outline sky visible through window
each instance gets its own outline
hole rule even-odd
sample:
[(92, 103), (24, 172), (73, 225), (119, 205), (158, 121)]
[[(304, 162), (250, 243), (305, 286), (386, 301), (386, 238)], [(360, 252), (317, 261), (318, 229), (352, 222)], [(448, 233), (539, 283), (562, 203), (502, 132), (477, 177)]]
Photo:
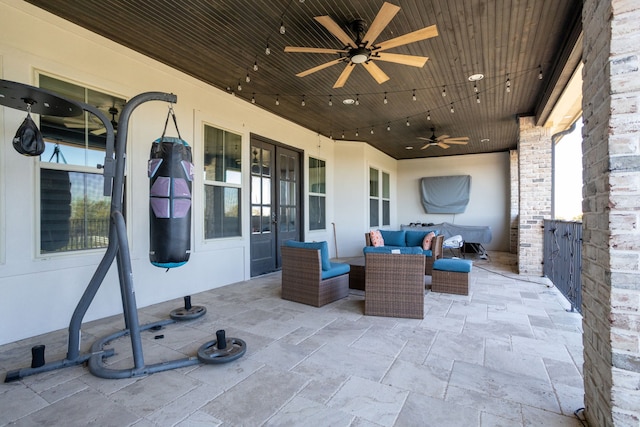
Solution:
[(580, 118), (576, 124), (575, 130), (570, 134), (565, 136), (556, 144), (555, 151), (555, 163), (554, 167), (555, 179), (555, 194), (554, 201), (555, 219), (570, 220), (581, 220), (582, 214), (582, 127), (582, 119)]

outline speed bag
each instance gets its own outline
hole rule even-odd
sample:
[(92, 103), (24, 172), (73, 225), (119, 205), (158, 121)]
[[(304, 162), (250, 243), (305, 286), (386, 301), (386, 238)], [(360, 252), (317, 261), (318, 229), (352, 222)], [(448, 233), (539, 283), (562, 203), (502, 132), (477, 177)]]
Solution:
[(193, 169), (191, 148), (183, 139), (172, 137), (162, 137), (153, 142), (148, 165), (148, 175), (150, 179), (150, 262), (157, 267), (172, 268), (182, 266), (188, 261), (190, 253), (191, 219), (191, 193), (193, 177)]

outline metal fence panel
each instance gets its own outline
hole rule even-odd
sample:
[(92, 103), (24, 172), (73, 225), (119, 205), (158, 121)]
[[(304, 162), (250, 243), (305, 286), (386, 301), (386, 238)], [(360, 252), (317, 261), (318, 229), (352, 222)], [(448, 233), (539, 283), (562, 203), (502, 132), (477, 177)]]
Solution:
[(581, 313), (582, 296), (581, 291), (581, 262), (582, 240), (582, 222), (577, 222), (550, 220), (544, 220), (544, 255), (543, 274), (550, 279), (553, 283), (570, 302), (572, 311), (576, 310)]

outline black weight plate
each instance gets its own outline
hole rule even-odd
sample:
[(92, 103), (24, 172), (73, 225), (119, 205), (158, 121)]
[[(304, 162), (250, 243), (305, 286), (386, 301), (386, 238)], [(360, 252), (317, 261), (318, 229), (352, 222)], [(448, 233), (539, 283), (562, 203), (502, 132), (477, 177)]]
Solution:
[(226, 338), (226, 348), (221, 350), (217, 348), (217, 342), (215, 339), (204, 344), (198, 349), (197, 356), (200, 361), (206, 364), (217, 364), (229, 362), (237, 359), (246, 353), (246, 343), (242, 340), (238, 338)]
[(176, 309), (170, 312), (170, 317), (175, 320), (192, 320), (198, 318), (202, 316), (206, 313), (206, 308), (202, 306), (192, 306), (189, 310), (182, 308)]

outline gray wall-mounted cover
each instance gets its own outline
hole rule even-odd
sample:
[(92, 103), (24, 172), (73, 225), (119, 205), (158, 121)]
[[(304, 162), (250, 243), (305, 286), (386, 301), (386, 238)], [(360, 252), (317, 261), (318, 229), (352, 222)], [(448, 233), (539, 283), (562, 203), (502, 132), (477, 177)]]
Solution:
[(469, 201), (471, 175), (460, 175), (458, 176), (449, 176), (427, 177), (422, 178), (420, 183), (421, 201), (426, 213), (463, 213)]

